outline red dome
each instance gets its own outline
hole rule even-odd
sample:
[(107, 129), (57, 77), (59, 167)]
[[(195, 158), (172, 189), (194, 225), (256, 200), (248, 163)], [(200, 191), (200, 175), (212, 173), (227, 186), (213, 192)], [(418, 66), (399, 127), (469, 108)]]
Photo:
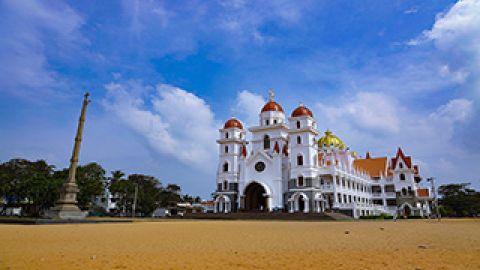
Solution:
[(275, 111), (284, 112), (282, 107), (279, 104), (272, 100), (271, 100), (265, 104), (261, 111), (261, 112), (270, 111)]
[(308, 116), (313, 117), (313, 115), (311, 111), (303, 105), (301, 105), (292, 112), (291, 116), (293, 117)]
[(225, 122), (224, 129), (232, 128), (236, 128), (243, 129), (243, 127), (242, 123), (238, 120), (234, 118), (229, 119), (226, 123)]

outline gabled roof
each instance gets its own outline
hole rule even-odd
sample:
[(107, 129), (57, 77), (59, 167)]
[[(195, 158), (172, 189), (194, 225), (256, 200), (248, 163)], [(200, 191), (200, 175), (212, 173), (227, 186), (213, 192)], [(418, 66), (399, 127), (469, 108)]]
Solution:
[(362, 159), (355, 159), (353, 163), (353, 166), (358, 169), (365, 171), (372, 177), (382, 177), (382, 173), (385, 177), (388, 173), (388, 158), (386, 157), (382, 157), (374, 158), (368, 157), (370, 158)]
[(391, 165), (393, 171), (396, 167), (398, 159), (401, 158), (404, 162), (407, 167), (408, 168), (412, 168), (411, 156), (405, 156), (401, 148), (399, 147), (397, 151), (396, 157), (391, 160), (392, 161)]

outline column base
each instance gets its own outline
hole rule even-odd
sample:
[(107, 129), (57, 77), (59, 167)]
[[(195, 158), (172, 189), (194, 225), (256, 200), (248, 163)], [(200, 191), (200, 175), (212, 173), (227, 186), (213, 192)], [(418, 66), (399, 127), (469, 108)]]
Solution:
[(69, 219), (76, 220), (85, 219), (88, 213), (87, 211), (81, 211), (76, 204), (60, 204), (54, 207), (53, 207), (46, 212), (45, 215), (47, 218), (56, 219), (61, 219), (65, 220)]

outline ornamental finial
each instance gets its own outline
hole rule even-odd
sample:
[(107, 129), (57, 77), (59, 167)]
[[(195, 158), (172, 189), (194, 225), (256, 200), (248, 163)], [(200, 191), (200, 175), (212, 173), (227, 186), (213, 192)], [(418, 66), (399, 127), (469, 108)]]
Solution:
[(272, 100), (273, 102), (275, 94), (274, 93), (273, 89), (272, 88), (268, 90), (269, 94), (269, 98), (271, 102)]

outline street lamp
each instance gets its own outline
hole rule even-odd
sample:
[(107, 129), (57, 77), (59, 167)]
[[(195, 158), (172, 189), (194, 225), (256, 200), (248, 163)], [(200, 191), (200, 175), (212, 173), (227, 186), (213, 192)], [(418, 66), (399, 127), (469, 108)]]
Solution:
[(441, 218), (441, 216), (440, 215), (438, 202), (438, 198), (435, 187), (435, 179), (434, 177), (430, 177), (426, 179), (428, 180), (427, 181), (431, 183), (432, 189), (432, 193), (434, 197), (434, 203), (436, 211), (436, 215), (439, 222)]

